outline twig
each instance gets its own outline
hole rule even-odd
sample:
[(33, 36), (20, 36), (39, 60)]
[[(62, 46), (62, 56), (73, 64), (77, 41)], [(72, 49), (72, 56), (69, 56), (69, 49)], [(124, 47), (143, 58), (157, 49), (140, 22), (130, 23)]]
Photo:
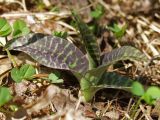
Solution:
[(98, 1), (101, 5), (105, 7), (105, 9), (110, 10), (109, 5), (108, 5), (102, 0), (98, 0)]
[(25, 0), (22, 0), (23, 7), (24, 11), (29, 11), (27, 9)]
[(41, 12), (37, 13), (25, 12), (17, 12), (19, 13), (15, 12), (11, 12), (13, 13), (7, 13), (0, 15), (2, 17), (8, 18), (13, 17), (25, 17), (29, 15), (34, 16), (41, 16), (42, 15), (51, 17), (54, 16), (60, 17), (64, 18), (72, 14), (69, 12), (63, 12), (59, 13), (55, 12)]
[(13, 64), (14, 67), (18, 67), (18, 66), (14, 58), (11, 54), (8, 49), (5, 49), (9, 58)]
[[(141, 110), (139, 108), (136, 113), (137, 114), (135, 114), (133, 119), (136, 120), (137, 120), (139, 115), (140, 115)], [(140, 118), (140, 120), (141, 120), (141, 119)]]
[(131, 98), (128, 104), (127, 111), (128, 114), (129, 112), (129, 110), (131, 106), (133, 99)]
[(159, 55), (159, 53), (153, 45), (149, 43), (149, 41), (147, 37), (143, 32), (141, 35), (141, 36), (144, 42), (144, 44), (145, 42), (148, 47), (149, 49), (150, 47), (151, 52), (152, 50), (153, 56)]
[(62, 21), (57, 21), (56, 23), (65, 27), (74, 31), (76, 31), (76, 29), (70, 25)]
[(146, 119), (147, 120), (153, 120), (146, 112), (146, 111), (142, 105), (140, 105), (140, 109), (141, 109)]
[(49, 7), (51, 4), (49, 0), (43, 0), (43, 2), (45, 5), (45, 6)]
[(22, 2), (16, 0), (11, 2), (12, 3), (16, 3), (20, 5), (20, 7), (21, 5), (23, 9), (26, 13), (27, 10), (25, 0), (22, 0)]

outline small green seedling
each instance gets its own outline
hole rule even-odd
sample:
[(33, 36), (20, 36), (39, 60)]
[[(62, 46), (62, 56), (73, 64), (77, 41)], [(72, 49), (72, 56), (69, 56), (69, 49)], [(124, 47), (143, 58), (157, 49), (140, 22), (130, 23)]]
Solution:
[(48, 78), (51, 83), (57, 83), (55, 84), (59, 83), (63, 83), (64, 82), (63, 79), (60, 79), (60, 73), (59, 72), (55, 72), (48, 75), (50, 76)]
[(20, 19), (16, 20), (13, 24), (13, 38), (15, 38), (26, 35), (30, 33), (30, 30), (27, 26), (27, 25), (23, 20)]
[(58, 31), (54, 31), (53, 34), (55, 36), (66, 39), (68, 35), (68, 33), (66, 32)]
[(118, 38), (122, 38), (124, 35), (126, 31), (127, 27), (127, 25), (126, 24), (121, 27), (118, 26), (118, 24), (114, 24), (113, 27), (106, 27), (113, 32), (117, 39)]
[(1, 37), (5, 37), (9, 35), (12, 31), (12, 29), (10, 25), (6, 19), (4, 18), (0, 18), (0, 35)]
[(18, 83), (22, 81), (24, 79), (25, 79), (29, 80), (35, 78), (33, 76), (36, 72), (35, 68), (32, 66), (28, 64), (23, 64), (25, 65), (22, 65), (20, 69), (15, 67), (15, 69), (14, 67), (11, 71), (11, 76), (14, 81)]
[[(27, 35), (30, 31), (26, 24), (23, 20), (17, 19), (19, 20), (16, 20), (13, 24), (13, 38), (15, 38), (25, 35)], [(4, 18), (0, 18), (0, 36), (2, 37), (6, 37), (12, 33), (12, 28), (8, 21)]]
[(9, 89), (5, 87), (0, 87), (0, 107), (4, 105), (5, 103), (9, 102), (12, 98), (11, 94)]
[(91, 16), (96, 19), (99, 19), (103, 16), (104, 12), (104, 7), (98, 4), (95, 9), (96, 10), (91, 11)]
[(134, 95), (139, 96), (140, 96), (140, 100), (144, 100), (147, 104), (154, 105), (156, 101), (156, 100), (160, 99), (160, 88), (155, 86), (152, 86), (148, 87), (148, 88), (145, 92), (143, 85), (142, 84), (138, 82), (134, 82), (132, 85), (131, 91)]

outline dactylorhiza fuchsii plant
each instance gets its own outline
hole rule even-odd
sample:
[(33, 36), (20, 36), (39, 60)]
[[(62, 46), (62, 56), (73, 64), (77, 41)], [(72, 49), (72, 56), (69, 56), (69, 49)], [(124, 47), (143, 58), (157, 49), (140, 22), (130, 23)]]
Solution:
[(5, 47), (9, 50), (15, 50), (24, 52), (30, 56), (40, 64), (52, 68), (57, 69), (61, 69), (71, 71), (75, 75), (78, 80), (80, 84), (82, 95), (85, 99), (85, 101), (90, 101), (98, 90), (105, 88), (111, 88), (128, 90), (131, 87), (133, 80), (123, 76), (121, 76), (113, 72), (106, 72), (107, 67), (117, 62), (122, 60), (141, 61), (148, 61), (144, 54), (137, 49), (133, 47), (129, 46), (124, 46), (107, 53), (101, 54), (100, 48), (97, 43), (96, 38), (85, 23), (74, 13), (73, 14), (74, 18), (76, 22), (81, 35), (86, 50), (86, 54), (84, 53), (72, 43), (62, 38), (50, 35), (39, 33), (31, 33), (11, 40), (7, 43)]

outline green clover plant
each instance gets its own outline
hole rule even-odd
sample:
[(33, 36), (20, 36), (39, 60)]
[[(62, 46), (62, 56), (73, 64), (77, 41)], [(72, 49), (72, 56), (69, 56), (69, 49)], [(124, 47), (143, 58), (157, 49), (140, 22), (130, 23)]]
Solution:
[(96, 19), (100, 19), (103, 14), (104, 14), (104, 10), (103, 6), (102, 6), (98, 4), (95, 9), (96, 10), (91, 11), (91, 16)]
[(136, 82), (133, 83), (131, 88), (131, 92), (135, 95), (140, 97), (140, 101), (143, 100), (148, 104), (153, 105), (155, 104), (156, 100), (160, 99), (160, 88), (155, 86), (152, 86), (148, 87), (148, 88), (145, 92), (143, 85), (140, 83), (136, 81)]
[(0, 107), (4, 105), (5, 103), (9, 102), (12, 98), (9, 88), (5, 87), (2, 87), (1, 85), (0, 90)]
[(10, 25), (5, 18), (0, 18), (0, 35), (1, 37), (5, 37), (9, 35), (12, 31), (12, 29)]
[(36, 72), (35, 68), (32, 66), (28, 64), (25, 64), (20, 67), (22, 68), (16, 68), (16, 67), (11, 70), (11, 76), (14, 81), (18, 83), (22, 81), (24, 79), (25, 79), (29, 80), (35, 78), (33, 76)]
[(116, 37), (117, 38), (122, 38), (124, 35), (126, 31), (127, 25), (128, 24), (126, 24), (121, 27), (117, 25), (119, 24), (114, 23), (114, 25), (112, 26), (106, 27), (110, 30), (111, 30)]
[(155, 86), (150, 86), (145, 90), (142, 84), (137, 81), (136, 81), (132, 83), (131, 90), (132, 93), (137, 96), (140, 97), (135, 105), (136, 106), (133, 106), (131, 114), (131, 118), (133, 118), (135, 116), (136, 112), (136, 111), (141, 103), (142, 100), (146, 102), (147, 104), (152, 105), (156, 105), (158, 100), (160, 100), (160, 88)]
[(16, 38), (21, 36), (26, 35), (30, 33), (30, 29), (28, 28), (26, 23), (24, 23), (26, 22), (20, 19), (17, 19), (13, 24), (13, 38)]
[[(20, 36), (28, 34), (30, 32), (28, 27), (27, 27), (25, 22), (22, 20), (16, 20), (13, 24), (13, 30), (12, 28), (8, 21), (4, 18), (0, 18), (0, 37), (4, 37), (7, 42), (7, 37), (13, 32), (12, 36), (13, 38), (20, 37)], [(2, 87), (1, 85), (0, 90), (0, 107), (4, 105), (5, 103), (9, 102), (12, 98), (10, 91), (7, 87)], [(20, 81), (20, 77), (29, 77), (31, 71), (27, 71), (26, 73), (25, 69), (26, 70), (25, 66), (23, 66), (23, 70), (19, 71), (18, 72), (18, 68), (14, 68), (12, 71), (12, 76), (16, 82)], [(6, 47), (5, 51), (7, 52), (8, 56), (13, 63), (15, 67), (16, 65), (16, 63), (13, 57), (10, 53), (8, 49)], [(1, 44), (2, 48), (4, 45), (2, 42)]]
[[(0, 18), (0, 37), (5, 37), (6, 38), (12, 31), (12, 29), (10, 25), (6, 19), (4, 18)], [(4, 87), (0, 86), (0, 107), (4, 105), (6, 103), (10, 101), (12, 97), (10, 91), (7, 87)], [(1, 43), (1, 47), (2, 46), (5, 44)]]

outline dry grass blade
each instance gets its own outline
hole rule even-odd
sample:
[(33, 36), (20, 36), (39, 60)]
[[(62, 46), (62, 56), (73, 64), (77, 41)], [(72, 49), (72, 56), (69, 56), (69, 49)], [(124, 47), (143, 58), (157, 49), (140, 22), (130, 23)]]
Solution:
[(153, 120), (151, 117), (144, 108), (143, 105), (140, 105), (140, 108), (144, 115), (146, 119), (147, 120)]

